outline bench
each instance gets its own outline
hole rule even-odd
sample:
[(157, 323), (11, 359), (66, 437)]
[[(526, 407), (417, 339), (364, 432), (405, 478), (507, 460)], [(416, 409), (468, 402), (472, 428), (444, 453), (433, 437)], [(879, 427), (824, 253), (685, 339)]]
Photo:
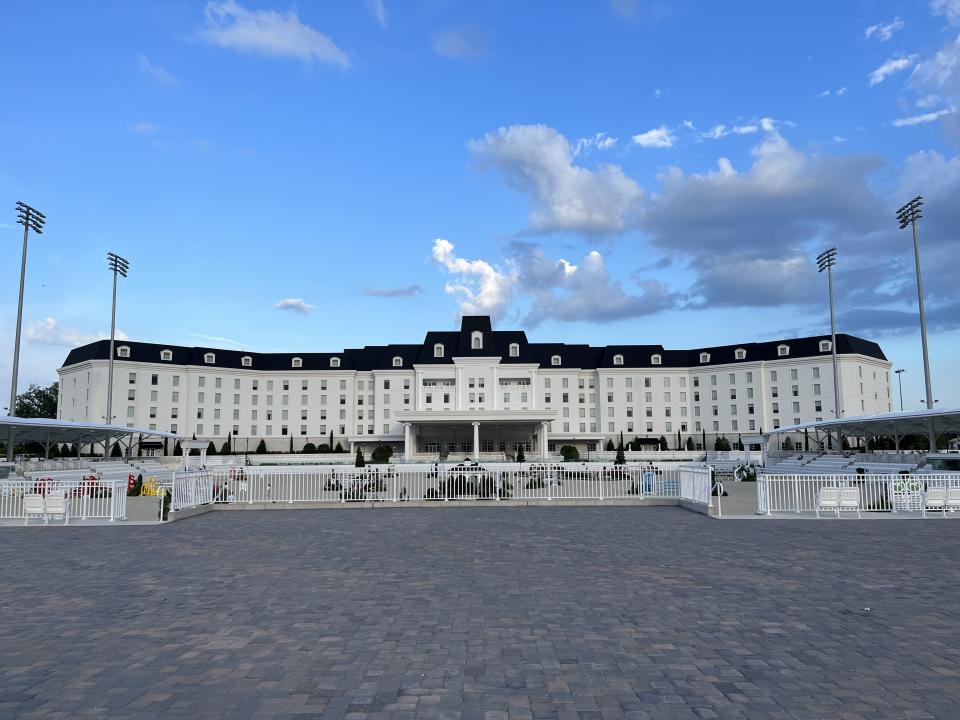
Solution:
[(48, 525), (50, 516), (62, 517), (65, 525), (69, 525), (69, 518), (67, 501), (64, 495), (59, 493), (45, 496), (38, 493), (25, 494), (23, 503), (24, 525), (28, 524), (30, 517), (43, 517), (44, 525)]
[(821, 511), (833, 511), (838, 518), (842, 511), (856, 512), (859, 519), (861, 515), (861, 497), (859, 487), (824, 487), (818, 490), (816, 512), (818, 519)]

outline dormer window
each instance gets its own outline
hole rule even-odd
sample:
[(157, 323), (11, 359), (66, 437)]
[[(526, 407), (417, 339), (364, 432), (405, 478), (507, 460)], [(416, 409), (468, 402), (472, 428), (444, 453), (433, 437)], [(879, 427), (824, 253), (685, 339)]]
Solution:
[(519, 344), (515, 343), (511, 343), (509, 346), (509, 357), (519, 357)]
[(291, 362), (291, 366), (294, 368), (302, 368), (302, 358), (298, 357), (294, 357)]
[(172, 361), (173, 357), (172, 351), (168, 349), (161, 350), (160, 356), (162, 361)]
[(741, 360), (746, 359), (746, 350), (742, 348), (737, 348), (735, 351), (735, 360)]
[(819, 348), (821, 352), (830, 352), (832, 349), (832, 344), (830, 340), (821, 340), (819, 344)]
[(613, 364), (616, 366), (622, 366), (624, 363), (624, 359), (622, 354), (618, 354), (613, 356)]
[(789, 346), (785, 344), (781, 344), (777, 346), (777, 355), (780, 357), (789, 356)]
[(332, 357), (330, 360), (330, 367), (333, 368), (339, 368), (341, 365), (341, 361), (339, 357)]
[(118, 357), (123, 358), (130, 358), (130, 350), (129, 346), (122, 345), (117, 348), (116, 352)]
[(710, 354), (705, 352), (701, 352), (703, 353), (700, 353), (700, 363), (709, 363), (710, 361)]
[(242, 367), (252, 367), (252, 356), (241, 356), (241, 363)]
[(204, 362), (207, 364), (214, 364), (216, 360), (215, 359), (215, 354), (213, 353), (206, 353), (204, 356)]
[(554, 366), (560, 366), (561, 364), (561, 356), (557, 355), (553, 355), (551, 358), (551, 365)]
[(651, 356), (651, 364), (654, 365), (661, 365), (662, 363), (662, 358), (660, 354), (655, 354)]
[(471, 335), (471, 348), (474, 350), (479, 350), (483, 349), (483, 335), (481, 331), (474, 331)]
[(392, 360), (392, 366), (395, 367), (402, 367), (403, 365), (403, 361), (402, 357), (398, 356), (394, 356)]
[(444, 348), (443, 344), (434, 344), (433, 355), (436, 358), (444, 358)]

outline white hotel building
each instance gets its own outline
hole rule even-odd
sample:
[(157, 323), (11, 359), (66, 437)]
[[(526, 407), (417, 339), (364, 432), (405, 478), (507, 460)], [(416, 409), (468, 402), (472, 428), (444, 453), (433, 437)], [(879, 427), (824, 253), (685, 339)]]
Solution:
[[(411, 459), (450, 454), (475, 456), (510, 455), (520, 445), (530, 457), (552, 452), (569, 443), (582, 451), (601, 449), (607, 439), (666, 440), (672, 449), (691, 440), (697, 448), (719, 435), (731, 440), (767, 429), (835, 417), (830, 338), (821, 336), (686, 350), (668, 350), (659, 345), (613, 345), (602, 347), (557, 343), (530, 343), (523, 331), (492, 330), (489, 316), (464, 317), (459, 331), (429, 331), (422, 343), (363, 347), (330, 353), (263, 353), (122, 341), (116, 343), (112, 422), (213, 440), (218, 448), (231, 435), (234, 450), (254, 449), (263, 438), (271, 451), (299, 451), (305, 443), (342, 443), (345, 449), (388, 444)], [(890, 411), (890, 365), (877, 343), (843, 334), (837, 336), (841, 404), (844, 417)], [(109, 341), (99, 341), (72, 350), (59, 372), (59, 418), (66, 420), (105, 420)]]

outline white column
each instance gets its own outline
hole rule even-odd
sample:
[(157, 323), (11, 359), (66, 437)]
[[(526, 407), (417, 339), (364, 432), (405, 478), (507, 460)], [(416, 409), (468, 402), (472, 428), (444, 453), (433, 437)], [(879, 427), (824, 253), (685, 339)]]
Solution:
[(541, 445), (541, 455), (545, 461), (548, 457), (549, 453), (548, 449), (548, 445), (549, 423), (544, 421), (541, 425), (540, 439)]
[(418, 411), (422, 409), (421, 396), (421, 392), (422, 378), (420, 370), (415, 370), (414, 387), (414, 410)]
[(536, 410), (538, 406), (537, 403), (539, 389), (538, 388), (538, 378), (536, 369), (531, 369), (530, 374), (531, 389), (530, 406), (531, 410)]
[(404, 458), (406, 462), (410, 462), (411, 456), (411, 428), (410, 423), (403, 423), (404, 431)]
[(492, 409), (497, 411), (499, 402), (498, 396), (499, 394), (498, 371), (498, 367), (494, 366), (492, 369), (492, 385), (491, 389), (492, 397)]
[(460, 397), (463, 386), (463, 367), (457, 365), (455, 368), (455, 381), (454, 404), (454, 410), (461, 410), (461, 397)]
[(476, 421), (472, 423), (473, 427), (473, 456), (474, 460), (478, 459), (480, 449), (479, 448), (479, 427), (480, 423)]

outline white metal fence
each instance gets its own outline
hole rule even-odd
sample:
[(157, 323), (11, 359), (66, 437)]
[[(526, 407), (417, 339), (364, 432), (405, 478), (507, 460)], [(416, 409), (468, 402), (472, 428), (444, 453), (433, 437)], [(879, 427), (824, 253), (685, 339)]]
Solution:
[(471, 500), (480, 501), (520, 500), (612, 500), (651, 497), (682, 497), (706, 504), (710, 503), (710, 470), (706, 466), (658, 465), (653, 464), (598, 467), (534, 464), (521, 468), (390, 466), (350, 468), (339, 466), (289, 467), (217, 467), (196, 471), (174, 473), (173, 477), (171, 510), (175, 511), (208, 503), (340, 503), (366, 501), (390, 502)]
[(126, 518), (127, 478), (113, 479), (101, 479), (95, 475), (79, 476), (74, 473), (67, 477), (20, 478), (0, 480), (0, 519), (24, 519), (25, 498), (29, 496), (40, 496), (44, 498), (65, 497), (69, 519), (106, 519), (112, 521)]
[(758, 512), (765, 514), (788, 512), (796, 513), (817, 512), (822, 489), (827, 488), (856, 488), (859, 492), (859, 511), (864, 512), (913, 512), (922, 511), (928, 489), (933, 488), (960, 488), (960, 474), (940, 474), (898, 475), (883, 474), (861, 475), (759, 475), (757, 482), (757, 500)]

